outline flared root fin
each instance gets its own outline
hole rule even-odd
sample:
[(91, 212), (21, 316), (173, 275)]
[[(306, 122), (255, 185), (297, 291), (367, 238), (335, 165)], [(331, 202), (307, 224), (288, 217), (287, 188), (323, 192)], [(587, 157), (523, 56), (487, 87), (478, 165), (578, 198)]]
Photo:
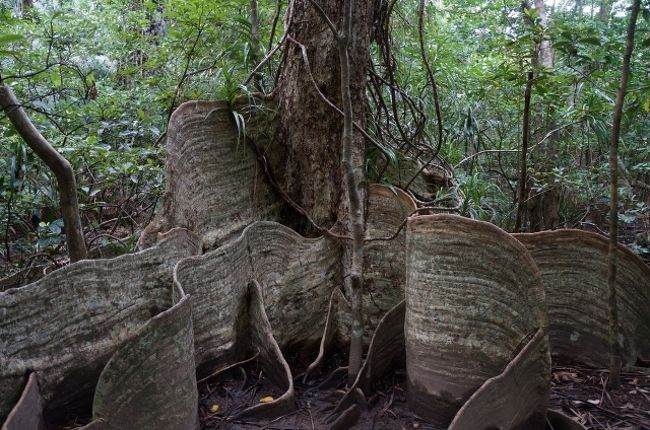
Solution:
[(8, 415), (7, 419), (0, 430), (46, 430), (43, 414), (43, 400), (40, 394), (37, 377), (36, 373), (30, 373), (27, 384), (18, 402)]
[(186, 227), (200, 236), (206, 249), (213, 248), (240, 234), (245, 227), (258, 220), (273, 219), (277, 204), (274, 196), (264, 180), (263, 170), (257, 167), (255, 155), (245, 140), (244, 130), (239, 129), (231, 107), (224, 102), (190, 101), (179, 106), (170, 119), (167, 137), (167, 186), (164, 203), (156, 218), (144, 231), (138, 245), (144, 249), (157, 241), (157, 234), (173, 227)]
[[(405, 272), (405, 232), (404, 228), (396, 237), (389, 241), (369, 241), (364, 248), (364, 297), (363, 308), (366, 315), (366, 326), (364, 332), (368, 343), (381, 318), (393, 307), (404, 300)], [(400, 189), (371, 183), (368, 188), (368, 212), (366, 224), (366, 239), (388, 238), (393, 236), (398, 230), (406, 218), (417, 208), (411, 197)]]
[(549, 370), (548, 361), (544, 359), (548, 354), (547, 344), (545, 340), (546, 334), (543, 329), (539, 329), (535, 335), (521, 351), (507, 366), (503, 373), (486, 381), (470, 398), (459, 411), (450, 425), (448, 430), (477, 430), (477, 422), (481, 429), (535, 430), (544, 430), (546, 426), (545, 418), (549, 395), (550, 383), (548, 379)]
[(193, 299), (192, 308), (195, 336), (195, 349), (200, 375), (217, 364), (221, 367), (224, 361), (240, 359), (233, 354), (237, 326), (241, 323), (237, 321), (238, 306), (247, 294), (247, 283), (252, 279), (258, 280), (261, 286), (269, 320), (274, 329), (276, 340), (283, 349), (292, 345), (317, 345), (325, 324), (327, 307), (330, 296), (336, 285), (340, 283), (340, 246), (334, 241), (326, 238), (310, 239), (302, 237), (289, 228), (273, 222), (257, 222), (246, 229), (239, 238), (224, 246), (198, 257), (186, 259), (179, 263), (175, 271), (175, 280)]
[(369, 393), (373, 386), (394, 367), (404, 364), (405, 354), (404, 322), (405, 316), (405, 303), (403, 300), (386, 313), (379, 323), (375, 331), (361, 372), (360, 387), (365, 393)]
[(450, 169), (444, 167), (435, 160), (431, 163), (425, 166), (422, 162), (408, 159), (400, 159), (397, 164), (390, 163), (387, 172), (387, 176), (396, 178), (400, 187), (404, 188), (408, 186), (408, 191), (418, 202), (425, 205), (436, 200), (437, 192), (443, 188), (452, 186), (454, 179), (453, 174)]
[[(547, 325), (544, 304), (544, 295), (537, 268), (524, 247), (510, 235), (491, 224), (451, 215), (434, 215), (411, 218), (407, 227), (407, 270), (405, 330), (407, 381), (407, 399), (411, 409), (424, 418), (440, 426), (447, 426), (464, 403), (487, 379), (499, 375), (511, 360), (527, 342), (529, 337)], [(549, 388), (547, 382), (542, 383), (549, 375), (550, 359), (548, 353), (539, 355), (540, 369), (545, 369), (544, 375), (536, 379), (540, 390)], [(548, 350), (545, 337), (542, 341)]]
[[(549, 317), (551, 350), (554, 356), (599, 367), (607, 367), (609, 363), (608, 287), (607, 282), (608, 258), (608, 239), (598, 234), (577, 230), (557, 230), (545, 232), (515, 235), (528, 249), (539, 268), (545, 289)], [(638, 358), (650, 361), (650, 268), (628, 249), (621, 244), (618, 249), (617, 292), (618, 313), (624, 364), (634, 365)]]
[(96, 389), (93, 405), (93, 418), (102, 420), (108, 429), (198, 430), (198, 395), (196, 382), (190, 302), (188, 297), (179, 291), (180, 300), (172, 307), (149, 320), (134, 337), (125, 342), (112, 357), (102, 372)]
[(404, 325), (405, 313), (405, 303), (403, 300), (386, 313), (379, 323), (373, 335), (365, 361), (355, 381), (337, 405), (332, 415), (339, 419), (339, 414), (343, 415), (360, 397), (370, 393), (374, 384), (380, 380), (390, 370), (404, 362), (405, 350)]
[(152, 317), (171, 306), (172, 267), (181, 259), (199, 252), (197, 238), (185, 229), (173, 230), (157, 247), (139, 253), (108, 260), (81, 261), (56, 271), (35, 283), (0, 293), (0, 407), (0, 420), (4, 419), (20, 396), (28, 369), (38, 373), (41, 394), (45, 401), (45, 413), (49, 420), (57, 421), (62, 413), (77, 414), (79, 408), (87, 410), (101, 370), (118, 347), (137, 333), (140, 327)]
[(319, 347), (318, 355), (314, 361), (310, 363), (303, 376), (303, 383), (306, 383), (311, 375), (322, 366), (326, 354), (328, 350), (332, 345), (336, 337), (338, 328), (337, 311), (339, 304), (344, 298), (340, 289), (339, 288), (335, 288), (331, 295), (327, 313), (326, 321)]
[(339, 415), (327, 430), (347, 430), (353, 427), (358, 420), (361, 415), (361, 407), (357, 404), (352, 404)]
[(285, 392), (280, 397), (270, 402), (257, 404), (246, 409), (234, 418), (238, 420), (247, 419), (273, 419), (294, 411), (296, 408), (296, 404), (292, 373), (273, 335), (273, 331), (265, 310), (261, 287), (258, 282), (254, 281), (249, 284), (247, 300), (248, 339), (249, 347), (255, 347), (259, 349), (261, 363), (264, 374), (275, 386)]

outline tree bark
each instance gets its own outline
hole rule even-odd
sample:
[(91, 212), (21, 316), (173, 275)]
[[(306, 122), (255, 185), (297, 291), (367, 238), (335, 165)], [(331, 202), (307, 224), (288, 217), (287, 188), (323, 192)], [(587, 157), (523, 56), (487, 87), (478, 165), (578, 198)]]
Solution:
[(613, 5), (613, 0), (601, 0), (599, 6), (598, 17), (601, 22), (606, 23), (609, 21), (609, 17), (611, 13)]
[[(339, 55), (336, 37), (314, 5), (308, 1), (296, 1), (288, 31), (288, 40), (284, 48), (285, 61), (275, 93), (278, 103), (279, 125), (275, 138), (281, 145), (276, 154), (268, 154), (275, 171), (278, 180), (291, 198), (295, 200), (320, 227), (329, 228), (339, 222), (343, 228), (347, 221), (348, 205), (346, 196), (345, 173), (342, 164), (342, 150), (343, 117), (324, 101), (318, 90), (338, 107), (342, 107)], [(357, 124), (364, 125), (366, 71), (373, 19), (373, 0), (359, 0), (352, 9), (352, 33), (349, 39), (350, 87), (353, 114)], [(352, 166), (359, 181), (363, 175), (365, 154), (363, 137), (358, 133), (353, 133), (351, 145)], [(343, 2), (339, 0), (321, 0), (317, 3), (336, 28), (341, 28), (343, 20)], [(287, 223), (302, 232), (311, 233), (306, 222), (288, 218)], [(304, 61), (300, 44), (306, 49), (309, 65)], [(312, 76), (318, 87), (313, 86)]]
[(87, 258), (87, 251), (83, 235), (83, 230), (79, 212), (76, 182), (73, 170), (69, 162), (55, 150), (34, 126), (8, 86), (0, 82), (0, 104), (13, 125), (27, 144), (52, 171), (57, 179), (62, 217), (64, 222), (69, 257), (71, 262)]
[[(287, 44), (284, 51), (285, 62), (276, 91), (280, 119), (276, 139), (283, 144), (279, 158), (275, 158), (276, 171), (283, 172), (280, 181), (285, 191), (314, 221), (320, 228), (334, 228), (353, 239), (346, 243), (343, 259), (343, 276), (351, 305), (350, 353), (348, 371), (348, 381), (353, 382), (360, 368), (363, 349), (363, 318), (362, 299), (366, 185), (365, 180), (365, 145), (362, 135), (354, 132), (353, 119), (362, 127), (364, 122), (366, 75), (374, 13), (374, 1), (362, 0), (353, 4), (348, 0), (310, 0), (293, 3), (294, 9), (289, 15)], [(286, 223), (307, 234), (314, 232), (304, 220), (286, 219)], [(324, 98), (340, 108), (338, 113)]]
[(627, 30), (626, 49), (624, 55), (622, 73), (614, 111), (610, 148), (610, 191), (611, 195), (610, 208), (610, 220), (608, 263), (609, 320), (610, 332), (610, 374), (607, 385), (611, 388), (617, 388), (620, 384), (620, 377), (621, 359), (620, 355), (621, 347), (619, 340), (619, 329), (616, 279), (617, 273), (618, 221), (618, 144), (625, 97), (629, 77), (631, 56), (633, 51), (636, 23), (640, 7), (640, 0), (634, 0), (630, 14), (630, 19)]
[[(557, 228), (560, 220), (559, 212), (560, 194), (560, 189), (558, 185), (554, 184), (548, 173), (555, 163), (557, 153), (554, 143), (554, 136), (549, 136), (536, 152), (541, 155), (539, 160), (531, 159), (535, 173), (541, 171), (542, 175), (539, 179), (543, 187), (541, 191), (530, 190), (527, 206), (528, 231), (533, 232)], [(550, 39), (543, 38), (539, 43), (535, 53), (536, 64), (544, 70), (540, 73), (551, 72), (554, 66), (554, 53)], [(536, 141), (546, 135), (547, 131), (556, 128), (551, 113), (542, 106), (534, 128), (538, 130), (534, 135)], [(539, 15), (540, 23), (545, 33), (548, 27), (548, 16), (544, 0), (535, 0), (535, 8)]]
[[(551, 42), (551, 40), (543, 39), (540, 43), (537, 55), (538, 64), (545, 68), (549, 69), (553, 68), (553, 52)], [(535, 0), (535, 7), (539, 15), (542, 27), (545, 31), (548, 27), (548, 15), (545, 7), (544, 0)]]
[[(260, 43), (259, 20), (257, 0), (250, 0), (250, 5), (251, 11), (250, 15), (251, 29), (251, 60), (252, 67), (256, 67), (259, 61)], [(261, 91), (261, 74), (256, 72), (253, 77), (253, 85), (257, 91)]]
[(527, 75), (527, 80), (525, 89), (524, 100), (522, 143), (520, 152), (519, 169), (518, 192), (517, 213), (514, 231), (519, 232), (522, 226), (526, 206), (525, 202), (527, 177), (527, 158), (530, 122), (530, 102), (532, 94), (532, 88), (534, 80), (534, 71), (529, 71)]

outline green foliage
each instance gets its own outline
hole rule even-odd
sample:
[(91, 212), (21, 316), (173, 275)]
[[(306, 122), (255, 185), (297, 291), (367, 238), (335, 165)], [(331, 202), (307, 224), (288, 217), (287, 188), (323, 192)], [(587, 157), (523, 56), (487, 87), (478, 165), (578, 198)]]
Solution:
[[(27, 16), (22, 17), (12, 5), (0, 2), (0, 79), (11, 86), (39, 130), (72, 164), (77, 175), (80, 202), (88, 241), (96, 245), (105, 242), (106, 236), (118, 238), (145, 226), (164, 188), (164, 140), (168, 117), (179, 104), (188, 99), (225, 99), (232, 103), (250, 90), (240, 84), (253, 66), (250, 54), (250, 26), (247, 3), (232, 0), (216, 2), (192, 1), (113, 0), (109, 1), (76, 0), (68, 2), (39, 0)], [(56, 184), (48, 170), (26, 147), (5, 118), (0, 117), (0, 235), (16, 245), (15, 252), (56, 251), (61, 244), (62, 234), (57, 223), (60, 217)], [(259, 10), (268, 27), (274, 5), (269, 3)], [(245, 125), (243, 113), (232, 110), (243, 137)], [(45, 220), (40, 216), (45, 212), (54, 214), (54, 218)]]
[[(457, 185), (463, 196), (462, 213), (510, 228), (513, 224), (518, 155), (526, 73), (532, 69), (536, 74), (532, 103), (530, 186), (533, 190), (557, 185), (562, 188), (561, 223), (568, 227), (578, 226), (588, 211), (609, 203), (607, 156), (613, 106), (620, 77), (627, 14), (624, 3), (617, 4), (607, 22), (599, 21), (597, 10), (576, 8), (575, 2), (555, 3), (546, 30), (535, 8), (522, 12), (520, 1), (446, 0), (426, 3), (425, 50), (438, 84), (444, 127), (445, 142), (438, 142), (433, 97), (421, 57), (417, 24), (417, 2), (398, 2), (384, 30), (390, 32), (394, 79), (403, 91), (392, 94), (388, 85), (369, 92), (369, 101), (380, 95), (388, 102), (395, 103), (399, 124), (383, 116), (380, 125), (375, 120), (382, 107), (370, 101), (368, 108), (368, 132), (376, 142), (368, 145), (366, 170), (370, 180), (397, 183), (388, 173), (400, 160), (418, 157), (425, 162), (440, 144), (439, 158), (457, 166)], [(203, 1), (139, 0), (39, 0), (27, 16), (21, 16), (11, 2), (0, 2), (0, 79), (11, 86), (42, 134), (73, 164), (77, 177), (87, 239), (98, 246), (114, 237), (131, 237), (146, 224), (164, 187), (164, 139), (168, 118), (178, 105), (188, 99), (226, 99), (241, 137), (245, 137), (249, 109), (259, 109), (252, 100), (252, 85), (241, 85), (256, 64), (252, 56), (249, 2), (240, 0)], [(61, 244), (56, 186), (47, 168), (28, 150), (4, 117), (0, 119), (0, 234), (17, 252), (55, 252)], [(646, 3), (638, 27), (619, 155), (632, 179), (650, 180), (650, 6)], [(269, 46), (276, 2), (259, 1), (261, 56)], [(647, 217), (646, 197), (624, 190), (620, 211), (624, 216)], [(536, 64), (533, 52), (545, 41), (550, 41), (554, 51), (554, 67), (546, 71)], [(280, 59), (279, 54), (260, 70), (262, 91), (271, 91)], [(382, 51), (387, 47), (374, 42), (370, 53), (378, 74), (386, 78), (388, 70)], [(401, 151), (408, 143), (417, 147), (419, 151)], [(452, 192), (440, 189), (440, 198)], [(249, 107), (238, 102), (248, 97)]]
[[(562, 190), (561, 222), (564, 226), (575, 227), (589, 209), (609, 202), (607, 157), (613, 108), (620, 78), (627, 14), (624, 4), (616, 5), (607, 23), (599, 20), (597, 11), (577, 10), (573, 2), (556, 3), (549, 17), (548, 29), (543, 28), (538, 12), (533, 8), (522, 13), (520, 2), (464, 1), (460, 2), (443, 1), (431, 4), (427, 11), (426, 46), (437, 76), (442, 102), (446, 141), (441, 150), (442, 157), (453, 165), (478, 152), (488, 150), (464, 163), (457, 178), (466, 198), (463, 208), (465, 214), (479, 218), (489, 219), (506, 228), (511, 227), (517, 171), (517, 150), (521, 141), (521, 121), (526, 73), (532, 66), (536, 71), (532, 103), (533, 115), (531, 143), (530, 188), (541, 190), (549, 186), (560, 186)], [(632, 63), (632, 73), (626, 103), (620, 158), (633, 177), (648, 180), (650, 113), (649, 81), (650, 48), (644, 41), (650, 36), (650, 4), (646, 6), (637, 28), (637, 45)], [(413, 64), (420, 54), (412, 48), (418, 39), (417, 29), (395, 17), (393, 38), (400, 40), (398, 49), (393, 50), (399, 70), (409, 69), (402, 82), (408, 92), (426, 98), (427, 118), (433, 118), (430, 96), (421, 90), (425, 80), (421, 64)], [(554, 68), (544, 71), (534, 62), (533, 53), (545, 39), (550, 41), (554, 51)], [(628, 189), (620, 207), (623, 214), (635, 207), (640, 198)], [(402, 5), (397, 16), (413, 16), (412, 6)], [(429, 119), (427, 126), (428, 135), (435, 134), (435, 120)]]

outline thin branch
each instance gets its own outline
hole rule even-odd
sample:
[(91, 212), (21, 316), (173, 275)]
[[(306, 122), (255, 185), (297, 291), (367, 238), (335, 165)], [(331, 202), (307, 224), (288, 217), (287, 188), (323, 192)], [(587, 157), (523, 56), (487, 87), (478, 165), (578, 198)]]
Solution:
[(190, 65), (197, 45), (200, 38), (205, 27), (205, 24), (199, 24), (198, 32), (190, 49), (187, 56), (186, 61), (185, 67), (182, 76), (177, 85), (168, 112), (167, 123), (169, 121), (174, 110), (174, 107), (181, 88), (188, 76), (188, 70)]
[(0, 81), (0, 105), (16, 130), (27, 144), (50, 169), (55, 175), (58, 186), (61, 212), (64, 222), (68, 252), (72, 262), (87, 258), (87, 249), (83, 235), (83, 229), (80, 217), (77, 196), (76, 179), (71, 165), (43, 136), (36, 128), (18, 102), (9, 86)]
[(380, 241), (391, 241), (395, 239), (406, 225), (409, 219), (414, 215), (423, 211), (431, 210), (432, 211), (440, 211), (451, 212), (459, 210), (461, 208), (458, 206), (450, 208), (446, 207), (429, 206), (425, 206), (416, 209), (409, 214), (400, 224), (397, 229), (392, 235), (387, 237), (366, 239), (365, 241), (366, 243)]
[(435, 111), (437, 119), (438, 131), (438, 140), (440, 146), (443, 142), (443, 132), (444, 134), (442, 115), (440, 106), (436, 80), (428, 60), (428, 57), (426, 53), (424, 41), (424, 26), (425, 0), (420, 0), (420, 7), (418, 25), (419, 39), (421, 55), (427, 71), (427, 76), (431, 85), (434, 101)]
[[(522, 149), (518, 148), (516, 149), (492, 149), (482, 150), (475, 153), (465, 158), (455, 165), (453, 169), (456, 169), (463, 164), (469, 160), (477, 156), (487, 153), (499, 153), (518, 152)], [(554, 134), (571, 126), (578, 124), (582, 122), (582, 121), (576, 121), (556, 128), (550, 131), (539, 141), (532, 146), (527, 149), (529, 154), (536, 148), (545, 142), (549, 138)]]
[(275, 53), (279, 48), (283, 46), (288, 35), (289, 29), (292, 23), (293, 16), (293, 12), (294, 0), (290, 0), (289, 3), (287, 13), (287, 18), (285, 26), (285, 30), (280, 40), (276, 46), (268, 52), (258, 65), (257, 65), (249, 75), (243, 82), (242, 84), (247, 84), (270, 59)]
[(319, 4), (314, 0), (308, 0), (314, 7), (319, 15), (320, 15), (332, 32), (336, 40), (339, 41), (340, 37), (338, 30), (329, 17)]

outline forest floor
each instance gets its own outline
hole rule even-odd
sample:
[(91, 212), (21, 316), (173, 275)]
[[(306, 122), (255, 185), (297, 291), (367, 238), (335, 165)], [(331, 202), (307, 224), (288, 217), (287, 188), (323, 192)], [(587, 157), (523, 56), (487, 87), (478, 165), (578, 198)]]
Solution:
[[(201, 423), (204, 430), (230, 429), (237, 430), (281, 430), (298, 429), (315, 430), (329, 428), (332, 410), (342, 396), (346, 376), (345, 372), (334, 373), (334, 377), (328, 377), (334, 369), (343, 364), (343, 359), (334, 359), (320, 377), (305, 384), (299, 374), (294, 380), (298, 409), (294, 412), (271, 421), (262, 422), (242, 421), (228, 421), (226, 417), (235, 415), (247, 407), (254, 405), (267, 396), (275, 398), (281, 394), (264, 378), (258, 363), (251, 363), (199, 386)], [(553, 368), (550, 408), (562, 412), (567, 416), (584, 425), (587, 430), (650, 430), (650, 369), (642, 368), (622, 373), (622, 385), (616, 390), (606, 389), (608, 371), (571, 365), (563, 365)], [(356, 430), (404, 430), (408, 429), (445, 430), (421, 419), (408, 410), (406, 399), (405, 371), (402, 366), (381, 381), (375, 394), (368, 398), (368, 407), (360, 409), (357, 424), (352, 428)]]
[(623, 371), (621, 375), (621, 386), (613, 391), (606, 388), (609, 374), (608, 370), (587, 368), (579, 365), (554, 366), (553, 372), (550, 408), (562, 411), (566, 415), (583, 424), (587, 429), (600, 430), (650, 430), (650, 368), (637, 368), (631, 371)]

